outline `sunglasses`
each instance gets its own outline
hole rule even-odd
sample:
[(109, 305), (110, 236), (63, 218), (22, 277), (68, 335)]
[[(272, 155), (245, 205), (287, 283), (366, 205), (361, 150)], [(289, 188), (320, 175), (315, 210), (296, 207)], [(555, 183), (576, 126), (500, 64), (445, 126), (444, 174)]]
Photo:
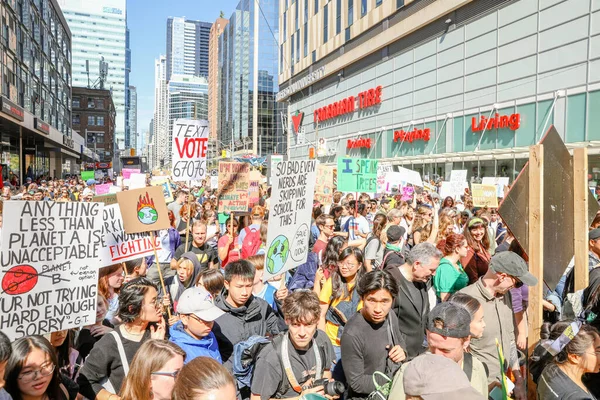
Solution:
[(517, 288), (521, 288), (523, 286), (523, 282), (517, 278), (513, 276), (512, 278), (514, 279), (515, 283), (514, 287)]

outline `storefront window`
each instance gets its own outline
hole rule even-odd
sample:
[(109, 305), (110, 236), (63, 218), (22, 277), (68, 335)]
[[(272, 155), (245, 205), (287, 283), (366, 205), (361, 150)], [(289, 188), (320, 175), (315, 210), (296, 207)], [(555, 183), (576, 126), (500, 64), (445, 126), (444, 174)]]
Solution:
[(528, 160), (527, 158), (518, 158), (516, 159), (515, 160), (515, 167), (513, 171), (511, 182), (515, 182), (514, 181), (517, 177), (524, 167)]
[(496, 161), (494, 160), (480, 160), (479, 163), (479, 174), (480, 178), (487, 177), (494, 177), (496, 172)]

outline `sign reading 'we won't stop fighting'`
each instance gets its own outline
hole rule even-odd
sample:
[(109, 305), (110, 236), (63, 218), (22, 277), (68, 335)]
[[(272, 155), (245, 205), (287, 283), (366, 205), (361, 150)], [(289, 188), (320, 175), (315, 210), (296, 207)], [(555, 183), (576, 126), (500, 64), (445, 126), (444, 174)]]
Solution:
[(206, 159), (208, 144), (208, 121), (202, 120), (176, 119), (173, 125), (173, 141), (172, 145), (173, 157), (173, 164), (172, 173), (174, 181), (179, 181), (200, 180), (205, 178), (206, 174)]

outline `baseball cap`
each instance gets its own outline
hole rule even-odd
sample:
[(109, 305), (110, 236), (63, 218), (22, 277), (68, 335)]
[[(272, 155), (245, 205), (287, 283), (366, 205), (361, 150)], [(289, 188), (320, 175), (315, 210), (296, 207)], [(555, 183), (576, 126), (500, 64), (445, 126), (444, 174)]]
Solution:
[(86, 183), (88, 186), (93, 185), (97, 183), (97, 181), (93, 179), (88, 179), (86, 182)]
[(202, 287), (193, 287), (185, 290), (180, 297), (177, 306), (177, 312), (184, 315), (193, 314), (204, 321), (210, 322), (215, 320), (225, 313), (214, 304), (212, 295)]
[(406, 395), (415, 396), (419, 396), (424, 400), (484, 400), (487, 398), (479, 393), (471, 386), (468, 378), (457, 362), (440, 355), (428, 354), (423, 354), (409, 362), (403, 375), (403, 381), (404, 391)]
[(589, 240), (596, 240), (600, 238), (600, 228), (597, 228), (592, 230), (588, 232), (589, 237)]
[(470, 330), (471, 316), (467, 310), (455, 304), (447, 302), (443, 302), (435, 306), (430, 312), (428, 316), (428, 323), (427, 330), (434, 333), (447, 337), (456, 338), (467, 338), (470, 334)]
[(390, 202), (390, 199), (386, 198), (384, 198), (380, 200), (380, 204), (385, 204)]
[(520, 256), (513, 252), (509, 251), (503, 251), (505, 252), (496, 253), (491, 259), (488, 267), (497, 273), (504, 273), (508, 275), (519, 279), (520, 281), (529, 286), (533, 286), (537, 285), (538, 281), (528, 270), (528, 267), (525, 261)]
[(387, 236), (388, 242), (393, 243), (398, 241), (404, 236), (405, 232), (405, 228), (402, 227), (397, 225), (391, 225), (387, 230)]

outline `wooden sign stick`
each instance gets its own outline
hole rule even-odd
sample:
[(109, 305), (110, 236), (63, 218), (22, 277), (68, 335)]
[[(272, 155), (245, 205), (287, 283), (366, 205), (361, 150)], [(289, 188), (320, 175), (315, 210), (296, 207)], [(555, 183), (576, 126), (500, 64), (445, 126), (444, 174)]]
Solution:
[[(166, 290), (162, 273), (161, 269), (160, 264), (158, 261), (158, 257), (157, 250), (155, 244), (155, 236), (153, 231), (151, 231), (150, 234), (153, 249), (155, 258), (155, 263), (156, 263), (160, 281), (162, 289), (164, 295), (167, 295), (168, 293)], [(171, 318), (171, 314), (170, 309), (171, 308), (167, 307), (167, 312), (169, 320)]]
[[(188, 209), (186, 225), (186, 235), (185, 250), (187, 253), (188, 249), (188, 240), (190, 235), (189, 229), (189, 225), (191, 210), (191, 202), (190, 197), (194, 197), (191, 194), (191, 189), (190, 192), (188, 195)], [(189, 187), (191, 188), (191, 179), (189, 182)]]
[(233, 239), (235, 237), (234, 232), (234, 212), (232, 211), (230, 215), (230, 231)]

